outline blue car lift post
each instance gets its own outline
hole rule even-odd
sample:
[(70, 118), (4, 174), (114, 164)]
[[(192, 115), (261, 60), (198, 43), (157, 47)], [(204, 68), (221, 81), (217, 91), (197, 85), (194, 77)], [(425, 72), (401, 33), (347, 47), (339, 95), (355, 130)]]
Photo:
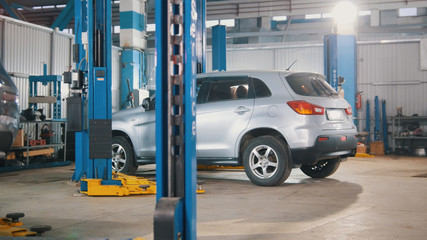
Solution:
[[(74, 60), (76, 64), (75, 72), (77, 72), (76, 76), (80, 75), (78, 80), (81, 86), (73, 88), (73, 93), (76, 98), (81, 98), (81, 106), (78, 114), (82, 118), (78, 119), (80, 131), (76, 131), (76, 168), (72, 179), (78, 181), (83, 178), (92, 179), (102, 179), (106, 181), (111, 180), (112, 174), (111, 151), (111, 135), (107, 134), (111, 131), (111, 37), (111, 1), (105, 0), (89, 0), (87, 1), (75, 0), (75, 20), (76, 44), (74, 50), (75, 55)], [(82, 190), (88, 186), (82, 181)], [(67, 116), (71, 122), (71, 116)]]
[(156, 77), (156, 167), (157, 193), (157, 201), (154, 218), (154, 240), (171, 239), (196, 239), (196, 151), (195, 144), (196, 130), (195, 77), (197, 68), (196, 39), (197, 4), (195, 0), (168, 0), (166, 1), (156, 1), (155, 6), (156, 36), (156, 54), (157, 58)]
[(72, 180), (81, 182), (81, 192), (91, 196), (124, 196), (132, 194), (155, 194), (155, 183), (146, 179), (112, 173), (111, 147), (112, 141), (111, 114), (112, 116), (111, 96), (111, 0), (89, 0), (85, 1), (75, 0), (75, 33), (74, 60), (76, 67), (74, 71), (64, 73), (64, 77), (71, 86), (72, 97), (67, 100), (67, 108), (68, 128), (76, 132), (76, 165)]

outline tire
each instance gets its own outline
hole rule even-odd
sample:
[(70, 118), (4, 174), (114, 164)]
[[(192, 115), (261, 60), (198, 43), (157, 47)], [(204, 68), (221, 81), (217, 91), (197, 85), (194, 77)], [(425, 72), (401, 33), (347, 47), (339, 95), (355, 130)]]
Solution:
[(132, 174), (136, 173), (137, 167), (138, 167), (136, 163), (133, 150), (130, 143), (129, 142), (125, 137), (121, 136), (115, 136), (112, 140), (112, 164), (113, 172), (116, 171), (127, 174)]
[(264, 186), (274, 186), (282, 184), (289, 176), (291, 171), (291, 164), (287, 144), (271, 136), (262, 136), (249, 140), (248, 144), (244, 147), (243, 156), (243, 163), (246, 175), (255, 185)]
[(341, 160), (338, 156), (338, 158), (323, 160), (319, 161), (316, 165), (310, 166), (304, 165), (300, 168), (303, 173), (313, 178), (324, 178), (329, 176), (336, 172), (340, 164)]

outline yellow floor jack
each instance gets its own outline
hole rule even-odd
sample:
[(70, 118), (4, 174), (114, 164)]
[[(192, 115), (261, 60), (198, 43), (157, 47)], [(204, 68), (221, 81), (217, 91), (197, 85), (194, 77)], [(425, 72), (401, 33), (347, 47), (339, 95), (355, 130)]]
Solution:
[[(131, 176), (115, 172), (117, 173), (113, 173), (112, 180), (92, 179), (81, 179), (81, 192), (89, 196), (118, 196), (141, 195), (149, 195), (156, 194), (156, 182), (142, 177)], [(205, 191), (203, 187), (204, 182), (200, 181), (197, 184), (197, 193), (204, 193)]]
[(37, 236), (42, 236), (43, 233), (52, 229), (52, 227), (48, 225), (37, 225), (30, 228), (30, 231), (25, 228), (23, 228), (23, 223), (18, 219), (23, 217), (26, 215), (23, 213), (8, 213), (5, 218), (0, 218), (0, 236), (18, 237)]

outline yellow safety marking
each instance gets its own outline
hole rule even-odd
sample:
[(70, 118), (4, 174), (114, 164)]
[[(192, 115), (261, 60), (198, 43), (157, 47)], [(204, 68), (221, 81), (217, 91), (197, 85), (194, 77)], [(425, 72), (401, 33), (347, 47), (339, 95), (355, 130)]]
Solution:
[(372, 158), (376, 156), (365, 153), (356, 153), (355, 157), (368, 158)]

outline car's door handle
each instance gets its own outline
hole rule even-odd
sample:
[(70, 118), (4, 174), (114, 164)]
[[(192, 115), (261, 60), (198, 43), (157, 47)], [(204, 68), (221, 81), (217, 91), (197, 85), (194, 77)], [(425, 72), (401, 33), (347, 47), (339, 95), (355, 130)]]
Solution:
[(247, 108), (243, 106), (239, 106), (234, 112), (240, 115), (241, 115), (251, 110), (250, 108)]

